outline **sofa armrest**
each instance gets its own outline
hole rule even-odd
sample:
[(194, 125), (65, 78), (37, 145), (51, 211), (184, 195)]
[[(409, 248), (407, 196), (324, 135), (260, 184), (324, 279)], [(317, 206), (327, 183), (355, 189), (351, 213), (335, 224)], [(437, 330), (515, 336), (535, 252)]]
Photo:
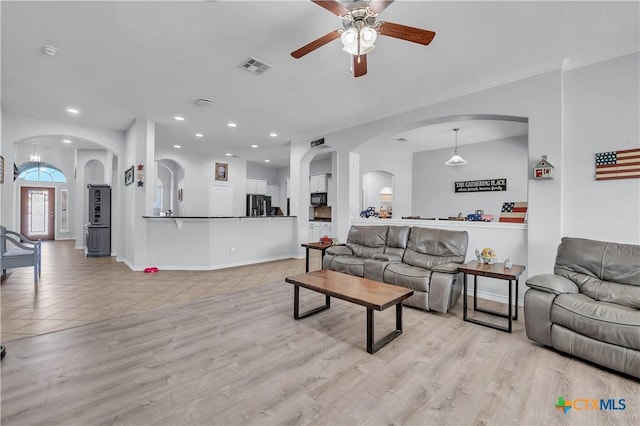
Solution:
[(435, 266), (431, 268), (433, 272), (439, 272), (453, 274), (457, 273), (457, 270), (459, 265), (455, 263), (444, 263)]
[(348, 247), (343, 245), (337, 245), (339, 246), (334, 246), (327, 248), (326, 253), (330, 254), (331, 255), (353, 255), (353, 254), (352, 250)]
[(398, 255), (388, 254), (377, 254), (373, 255), (372, 259), (380, 261), (396, 263), (398, 263), (402, 261), (402, 257)]
[(578, 293), (579, 289), (575, 283), (568, 279), (554, 274), (541, 274), (528, 278), (526, 281), (526, 285), (531, 288), (544, 292), (558, 295), (568, 293)]

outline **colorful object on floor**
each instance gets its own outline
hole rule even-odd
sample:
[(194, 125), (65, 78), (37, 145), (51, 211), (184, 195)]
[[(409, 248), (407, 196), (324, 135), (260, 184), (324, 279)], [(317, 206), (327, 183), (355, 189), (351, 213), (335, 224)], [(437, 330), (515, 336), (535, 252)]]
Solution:
[(158, 272), (158, 268), (156, 267), (148, 267), (144, 269), (144, 273), (153, 273)]
[(602, 180), (640, 178), (640, 148), (624, 150), (611, 152), (595, 153), (595, 180)]
[(496, 251), (491, 248), (483, 248), (481, 252), (477, 249), (475, 250), (476, 258), (477, 258), (479, 263), (494, 264), (497, 257), (496, 253), (494, 252)]
[(527, 208), (527, 202), (505, 202), (502, 207), (501, 214), (498, 222), (519, 223), (525, 223)]

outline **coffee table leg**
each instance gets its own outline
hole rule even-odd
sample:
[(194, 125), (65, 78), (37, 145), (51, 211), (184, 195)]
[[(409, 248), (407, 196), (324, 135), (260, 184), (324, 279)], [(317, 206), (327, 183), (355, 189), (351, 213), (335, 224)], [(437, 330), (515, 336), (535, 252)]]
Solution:
[(383, 347), (402, 333), (402, 303), (400, 302), (396, 304), (396, 329), (381, 339), (377, 342), (374, 342), (374, 315), (373, 309), (367, 307), (367, 353), (373, 354)]
[(299, 286), (294, 284), (294, 319), (298, 320), (330, 308), (330, 296), (325, 294), (325, 305), (312, 309), (304, 313), (300, 314), (299, 309)]

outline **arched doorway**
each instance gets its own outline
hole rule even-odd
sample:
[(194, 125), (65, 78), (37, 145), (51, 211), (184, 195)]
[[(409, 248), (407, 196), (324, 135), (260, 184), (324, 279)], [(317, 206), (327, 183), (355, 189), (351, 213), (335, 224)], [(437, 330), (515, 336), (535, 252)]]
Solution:
[[(20, 188), (20, 233), (33, 240), (55, 240), (56, 218), (56, 186), (60, 186), (61, 199), (66, 204), (58, 209), (67, 213), (68, 203), (66, 184), (67, 180), (63, 172), (53, 165), (37, 161), (28, 161), (18, 166), (18, 175), (16, 179)], [(60, 222), (60, 228), (64, 229), (68, 228), (68, 216), (64, 216), (64, 223)]]

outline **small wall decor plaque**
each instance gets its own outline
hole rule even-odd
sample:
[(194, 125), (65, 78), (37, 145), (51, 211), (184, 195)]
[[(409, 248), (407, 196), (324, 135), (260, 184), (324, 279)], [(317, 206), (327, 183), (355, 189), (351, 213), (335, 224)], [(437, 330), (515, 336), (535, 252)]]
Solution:
[(126, 170), (125, 173), (124, 177), (125, 185), (128, 185), (134, 182), (134, 166), (132, 166)]
[(505, 191), (507, 190), (507, 178), (500, 178), (498, 179), (486, 179), (470, 181), (455, 181), (454, 193), (469, 192), (482, 192)]
[(554, 166), (548, 162), (546, 155), (543, 155), (541, 159), (533, 168), (533, 178), (537, 180), (553, 179), (553, 174)]

